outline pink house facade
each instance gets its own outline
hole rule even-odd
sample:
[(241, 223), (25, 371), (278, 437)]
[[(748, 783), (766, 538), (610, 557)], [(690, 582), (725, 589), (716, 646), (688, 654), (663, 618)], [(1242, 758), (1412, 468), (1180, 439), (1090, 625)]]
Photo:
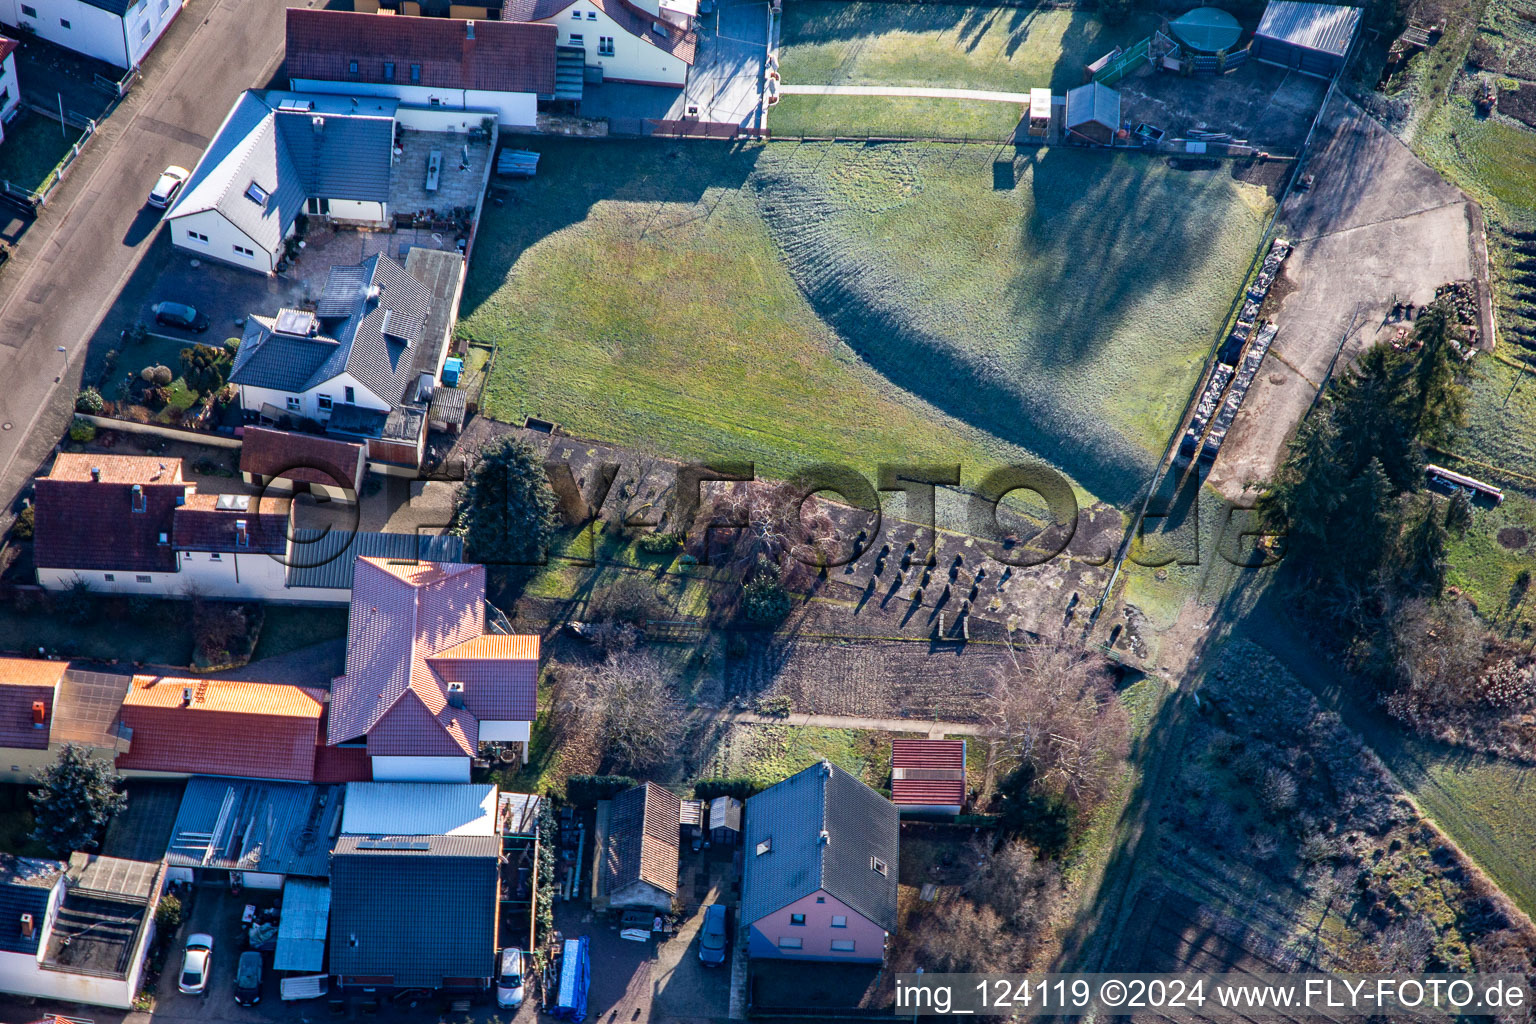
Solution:
[(752, 958), (777, 957), (832, 961), (883, 962), (888, 937), (885, 929), (821, 889), (751, 923), (748, 950)]

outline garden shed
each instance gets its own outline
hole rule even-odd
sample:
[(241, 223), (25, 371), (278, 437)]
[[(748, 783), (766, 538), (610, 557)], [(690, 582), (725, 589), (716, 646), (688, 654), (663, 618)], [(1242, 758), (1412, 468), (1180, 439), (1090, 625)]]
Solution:
[(1362, 18), (1361, 8), (1287, 0), (1270, 0), (1256, 33), (1250, 50), (1255, 59), (1323, 78), (1331, 77), (1341, 70)]
[(1121, 98), (1117, 91), (1095, 81), (1067, 91), (1065, 124), (1067, 131), (1081, 140), (1101, 145), (1111, 145), (1120, 123)]

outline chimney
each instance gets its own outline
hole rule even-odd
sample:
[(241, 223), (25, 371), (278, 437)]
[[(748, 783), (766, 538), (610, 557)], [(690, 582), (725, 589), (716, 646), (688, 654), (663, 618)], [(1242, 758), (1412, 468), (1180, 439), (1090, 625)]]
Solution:
[(142, 485), (136, 483), (132, 485), (131, 491), (132, 509), (136, 512), (143, 512), (146, 508), (145, 494)]
[(472, 42), (475, 38), (475, 24), (474, 20), (466, 20), (466, 39)]
[(90, 471), (92, 482), (100, 482), (101, 478), (101, 471), (100, 467), (92, 467)]
[(462, 682), (449, 682), (447, 690), (447, 698), (449, 706), (456, 708), (464, 708), (464, 690)]
[(31, 913), (24, 913), (20, 915), (20, 927), (22, 937), (29, 939), (33, 937), (35, 932), (34, 919)]
[(318, 135), (323, 132), (325, 121), (323, 116), (317, 115), (312, 117), (311, 121), (314, 132)]
[(829, 834), (827, 830), (821, 830), (819, 834), (818, 841), (819, 845), (824, 846), (828, 845), (829, 841)]
[(194, 692), (191, 686), (183, 687), (181, 707), (190, 707), (193, 702)]
[(247, 520), (239, 519), (235, 523), (237, 546), (245, 547), (249, 545), (249, 539), (248, 524)]
[(41, 729), (45, 728), (46, 724), (47, 711), (45, 702), (41, 700), (32, 701), (32, 723), (34, 729)]

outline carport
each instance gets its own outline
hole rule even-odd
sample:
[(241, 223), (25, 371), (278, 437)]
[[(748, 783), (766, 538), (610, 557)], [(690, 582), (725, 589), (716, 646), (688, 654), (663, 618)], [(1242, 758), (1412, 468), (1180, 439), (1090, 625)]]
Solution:
[(273, 964), (274, 970), (301, 972), (311, 974), (319, 973), (323, 969), (331, 899), (330, 885), (319, 880), (290, 878), (284, 884), (278, 935)]

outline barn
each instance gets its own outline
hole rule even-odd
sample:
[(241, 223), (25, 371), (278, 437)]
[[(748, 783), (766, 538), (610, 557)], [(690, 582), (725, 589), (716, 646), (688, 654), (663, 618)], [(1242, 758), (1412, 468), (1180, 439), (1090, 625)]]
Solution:
[(1066, 130), (1079, 141), (1109, 146), (1113, 143), (1114, 135), (1119, 126), (1121, 104), (1119, 92), (1095, 81), (1067, 91), (1065, 122)]
[(1362, 18), (1361, 8), (1287, 0), (1270, 0), (1250, 47), (1255, 59), (1318, 77), (1330, 78), (1341, 70)]

